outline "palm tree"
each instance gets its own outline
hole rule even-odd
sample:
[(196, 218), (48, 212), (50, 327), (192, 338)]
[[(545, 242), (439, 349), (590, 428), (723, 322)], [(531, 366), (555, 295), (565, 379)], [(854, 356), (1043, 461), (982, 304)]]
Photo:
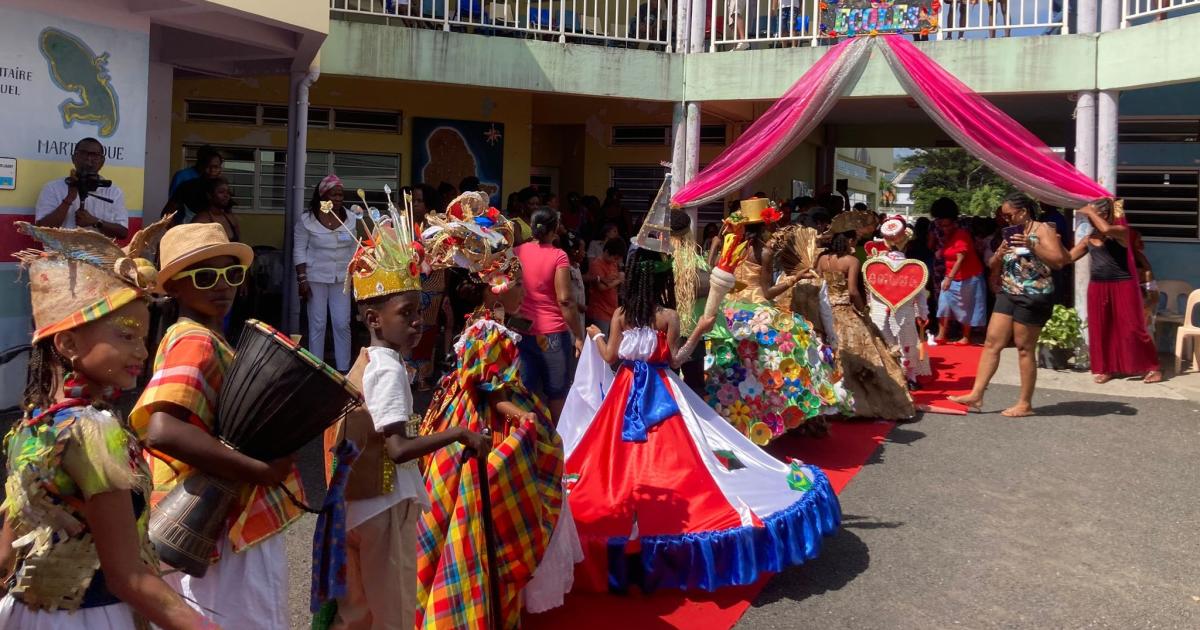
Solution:
[(891, 180), (881, 177), (879, 183), (879, 195), (880, 205), (884, 207), (889, 207), (896, 201), (896, 189)]

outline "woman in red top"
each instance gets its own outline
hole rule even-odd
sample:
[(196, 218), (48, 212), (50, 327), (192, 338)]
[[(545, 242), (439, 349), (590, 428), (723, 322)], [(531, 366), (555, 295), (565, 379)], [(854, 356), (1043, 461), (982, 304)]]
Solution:
[(550, 208), (541, 208), (534, 212), (530, 220), (533, 240), (518, 246), (515, 250), (523, 269), (523, 278), (526, 291), (519, 313), (529, 324), (527, 330), (518, 330), (522, 336), (518, 346), (520, 356), (522, 381), (530, 392), (541, 397), (549, 407), (556, 423), (562, 410), (574, 371), (573, 360), (582, 348), (583, 332), (572, 293), (570, 267), (566, 253), (552, 244), (559, 227), (558, 213)]
[(984, 326), (987, 320), (985, 275), (970, 233), (957, 225), (959, 210), (954, 200), (942, 197), (932, 204), (931, 211), (935, 224), (942, 234), (942, 248), (939, 253), (945, 261), (946, 271), (938, 301), (937, 316), (939, 320), (938, 343), (945, 343), (951, 320), (961, 323), (963, 335), (954, 345), (970, 345), (971, 328)]

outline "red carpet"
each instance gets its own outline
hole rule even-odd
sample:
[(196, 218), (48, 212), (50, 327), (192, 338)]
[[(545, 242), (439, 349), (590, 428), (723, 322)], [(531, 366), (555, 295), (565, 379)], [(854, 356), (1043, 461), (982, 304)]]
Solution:
[[(655, 593), (649, 596), (633, 595), (624, 597), (595, 593), (573, 593), (568, 595), (564, 606), (542, 614), (524, 616), (524, 627), (533, 630), (610, 630), (623, 627), (640, 630), (687, 628), (691, 630), (724, 630), (735, 625), (770, 578), (765, 576), (759, 583), (749, 586), (723, 589), (714, 593), (669, 591)], [(888, 421), (854, 421), (833, 423), (829, 438), (815, 439), (788, 434), (772, 443), (767, 450), (780, 459), (795, 458), (820, 467), (827, 475), (834, 490), (840, 494), (884, 440), (896, 424)], [(944, 399), (948, 395), (962, 393), (971, 389), (980, 347), (939, 346), (931, 348), (931, 363), (936, 376), (914, 395), (918, 404), (935, 408), (964, 409)]]
[(932, 413), (967, 414), (966, 407), (947, 400), (947, 396), (967, 393), (972, 388), (982, 346), (964, 346), (944, 345), (929, 347), (931, 367), (935, 376), (921, 380), (922, 389), (913, 393), (914, 400), (919, 409)]

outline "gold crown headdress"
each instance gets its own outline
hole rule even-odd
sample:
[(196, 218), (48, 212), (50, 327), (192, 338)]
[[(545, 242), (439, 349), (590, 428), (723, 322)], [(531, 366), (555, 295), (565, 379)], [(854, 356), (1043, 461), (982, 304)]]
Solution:
[(25, 222), (16, 222), (16, 230), (41, 242), (46, 251), (26, 249), (13, 254), (29, 272), (31, 299), (36, 329), (32, 340), (34, 344), (52, 335), (98, 319), (145, 295), (156, 283), (157, 270), (151, 260), (160, 239), (171, 225), (172, 214), (135, 233), (124, 249), (104, 235), (90, 230), (39, 227)]
[[(360, 245), (350, 262), (347, 274), (347, 289), (352, 288), (355, 300), (365, 300), (407, 291), (417, 291), (421, 289), (420, 277), (423, 259), (423, 251), (420, 244), (415, 241), (411, 194), (402, 192), (404, 207), (402, 211), (393, 204), (391, 187), (385, 185), (384, 190), (387, 200), (386, 212), (382, 213), (368, 204), (365, 210), (356, 207), (351, 210), (362, 224), (368, 235), (360, 240), (356, 231), (344, 222), (340, 227), (350, 232)], [(332, 214), (332, 202), (324, 201), (320, 207), (321, 212)], [(357, 195), (366, 204), (365, 193), (359, 188)]]
[(495, 208), (490, 206), (487, 194), (480, 192), (466, 192), (453, 200), (443, 214), (427, 214), (426, 219), (428, 226), (422, 235), (430, 266), (433, 270), (457, 267), (473, 272), (497, 294), (503, 293), (510, 287), (519, 268), (519, 261), (513, 254), (514, 231), (512, 223)]

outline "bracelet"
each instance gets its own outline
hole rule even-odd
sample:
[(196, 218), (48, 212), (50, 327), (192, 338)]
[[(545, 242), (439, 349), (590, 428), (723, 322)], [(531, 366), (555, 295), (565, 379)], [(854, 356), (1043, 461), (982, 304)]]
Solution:
[(594, 342), (598, 341), (598, 340), (606, 337), (606, 335), (602, 332), (601, 332), (592, 337), (592, 341)]

